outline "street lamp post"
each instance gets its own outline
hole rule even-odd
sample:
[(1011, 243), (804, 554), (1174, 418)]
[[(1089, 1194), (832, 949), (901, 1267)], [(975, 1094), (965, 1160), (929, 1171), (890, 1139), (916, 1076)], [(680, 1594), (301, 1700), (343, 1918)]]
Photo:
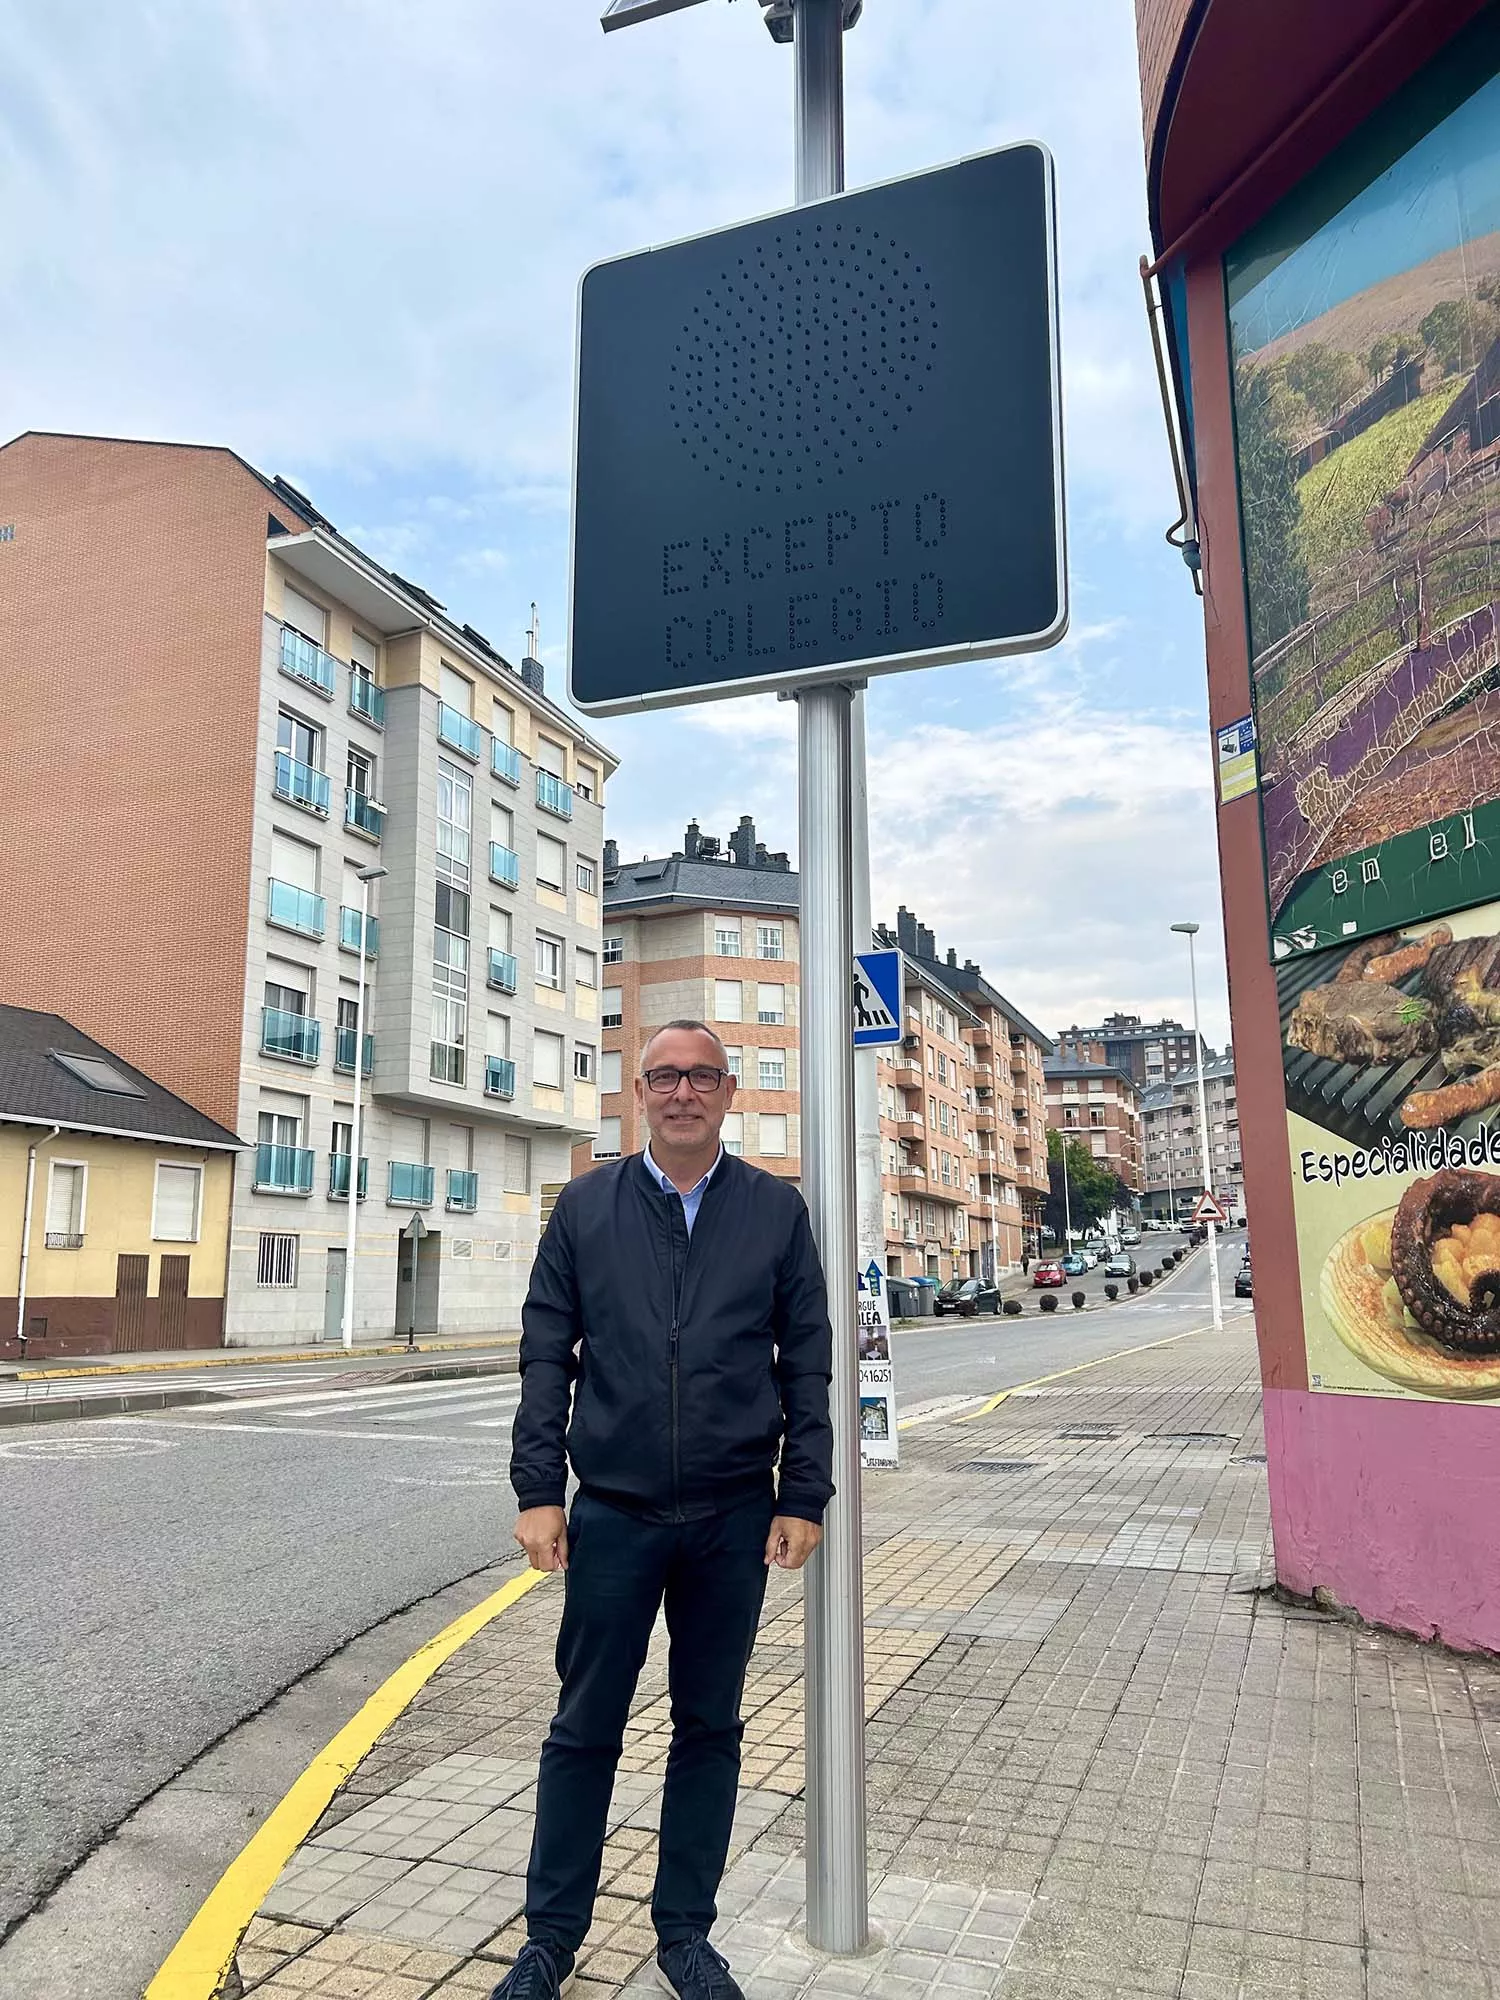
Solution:
[[(1173, 932), (1185, 935), (1188, 939), (1193, 1026), (1198, 1084), (1199, 1128), (1205, 1192), (1213, 1195), (1203, 1043), (1200, 1030), (1196, 979), (1194, 939), (1200, 927), (1196, 922), (1182, 922), (1169, 926)], [(1216, 1225), (1211, 1218), (1206, 1221), (1213, 1323), (1216, 1330), (1223, 1330), (1222, 1300), (1217, 1255)]]
[(353, 1104), (347, 1190), (348, 1211), (341, 1336), (344, 1350), (353, 1349), (355, 1271), (358, 1207), (358, 1184), (361, 1138), (364, 1025), (370, 884), (388, 873), (384, 866), (371, 866), (357, 870), (361, 891), (353, 1075)]

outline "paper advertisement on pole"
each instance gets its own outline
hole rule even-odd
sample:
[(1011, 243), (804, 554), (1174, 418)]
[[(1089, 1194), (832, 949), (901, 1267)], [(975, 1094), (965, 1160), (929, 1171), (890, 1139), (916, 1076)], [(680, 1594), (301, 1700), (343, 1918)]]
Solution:
[(858, 1277), (857, 1311), (859, 1419), (861, 1462), (864, 1467), (895, 1467), (898, 1462), (898, 1439), (888, 1303), (884, 1274), (873, 1259)]

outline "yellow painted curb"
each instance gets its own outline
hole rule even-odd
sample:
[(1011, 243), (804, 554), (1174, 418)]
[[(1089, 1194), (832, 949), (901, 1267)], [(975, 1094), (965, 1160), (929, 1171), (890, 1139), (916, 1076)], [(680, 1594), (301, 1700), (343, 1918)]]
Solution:
[(351, 1353), (340, 1346), (322, 1346), (309, 1349), (263, 1351), (245, 1350), (186, 1353), (181, 1358), (133, 1365), (117, 1359), (108, 1363), (47, 1369), (18, 1369), (12, 1379), (27, 1381), (146, 1374), (220, 1367), (282, 1365), (286, 1364), (418, 1353), (478, 1353), (490, 1348), (518, 1346), (521, 1335), (494, 1335), (481, 1340), (419, 1342), (412, 1348), (404, 1342), (375, 1345), (357, 1345)]
[(1128, 1356), (1171, 1344), (1211, 1329), (1211, 1322), (1209, 1326), (1190, 1329), (1178, 1334), (1110, 1353), (1091, 1360), (1026, 1382), (998, 1392), (977, 1409), (953, 1420), (966, 1422), (982, 1418), (1001, 1406), (1008, 1398), (1023, 1390), (1033, 1389)]
[(243, 1934), (288, 1860), (313, 1827), (336, 1790), (443, 1663), (480, 1630), (550, 1574), (529, 1568), (437, 1634), (389, 1676), (308, 1766), (220, 1878), (146, 1989), (142, 2000), (211, 2000), (218, 1994)]

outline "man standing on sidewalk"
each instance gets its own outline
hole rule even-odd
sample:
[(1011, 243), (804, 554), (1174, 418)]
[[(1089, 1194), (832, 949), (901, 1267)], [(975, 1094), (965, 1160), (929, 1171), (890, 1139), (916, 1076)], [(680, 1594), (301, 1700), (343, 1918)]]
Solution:
[[(536, 1568), (568, 1572), (557, 1654), (561, 1701), (541, 1755), (526, 1908), (528, 1943), (491, 2000), (552, 2000), (566, 1989), (593, 1914), (613, 1782), (628, 1712), (659, 1609), (666, 1606), (672, 1722), (652, 1909), (660, 1984), (683, 2000), (744, 2000), (726, 1962), (708, 1942), (736, 1804), (742, 1731), (739, 1706), (770, 1564), (799, 1569), (817, 1545), (831, 1488), (831, 1339), (824, 1280), (801, 1195), (788, 1184), (725, 1153), (718, 1135), (736, 1089), (722, 1042), (702, 1022), (673, 1021), (648, 1041), (634, 1089), (652, 1135), (645, 1153), (601, 1166), (563, 1188), (539, 1249), (523, 1314), (522, 1397), (514, 1428), (511, 1476), (522, 1510), (514, 1534)], [(568, 1459), (580, 1483), (569, 1520), (564, 1511)]]

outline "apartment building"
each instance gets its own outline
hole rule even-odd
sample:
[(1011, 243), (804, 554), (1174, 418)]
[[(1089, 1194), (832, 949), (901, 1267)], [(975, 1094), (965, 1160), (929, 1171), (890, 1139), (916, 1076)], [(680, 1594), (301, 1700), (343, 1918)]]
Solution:
[(1077, 1138), (1100, 1164), (1113, 1171), (1134, 1195), (1142, 1189), (1142, 1149), (1140, 1093), (1131, 1075), (1117, 1066), (1078, 1061), (1060, 1056), (1044, 1063), (1048, 1123), (1067, 1138)]
[[(1128, 1075), (1139, 1090), (1158, 1085), (1183, 1070), (1197, 1065), (1198, 1048), (1192, 1031), (1179, 1022), (1166, 1019), (1146, 1024), (1139, 1015), (1118, 1013), (1106, 1017), (1101, 1025), (1090, 1027), (1070, 1026), (1057, 1036), (1057, 1055), (1068, 1060), (1115, 1067)], [(1212, 1057), (1212, 1050), (1202, 1043), (1204, 1056)]]
[(799, 883), (785, 852), (769, 852), (746, 815), (726, 841), (703, 833), (697, 821), (689, 822), (681, 849), (666, 857), (622, 864), (614, 841), (604, 843), (600, 1111), (598, 1139), (574, 1149), (574, 1171), (584, 1171), (594, 1160), (642, 1151), (649, 1138), (632, 1087), (643, 1047), (653, 1030), (678, 1017), (711, 1022), (725, 1043), (738, 1091), (721, 1133), (726, 1150), (791, 1181), (800, 1174), (799, 953)]
[[(293, 1344), (333, 1334), (342, 1313), (348, 1190), (360, 1200), (356, 1332), (483, 1330), (516, 1325), (546, 1185), (565, 1180), (574, 1141), (597, 1125), (603, 789), (616, 761), (549, 697), (537, 662), (517, 667), (427, 592), (367, 557), (295, 489), (220, 448), (28, 434), (0, 449), (0, 518), (13, 529), (2, 551), (16, 656), (7, 662), (13, 823), (27, 831), (0, 855), (0, 1000), (58, 1012), (252, 1143), (254, 1156), (234, 1176), (225, 1339)], [(350, 1147), (355, 1063), (369, 1081), (357, 1163)], [(364, 1043), (354, 1027), (360, 960), (367, 980)]]
[(992, 1274), (1017, 1267), (1024, 1252), (1037, 1246), (1047, 1185), (1043, 1059), (1053, 1045), (985, 977), (972, 959), (960, 965), (953, 948), (940, 958), (934, 934), (902, 905), (894, 927), (876, 931), (876, 944), (903, 951), (907, 1031), (899, 1048), (882, 1051), (878, 1071), (888, 1274), (940, 1278)]
[[(1143, 1213), (1167, 1219), (1188, 1212), (1205, 1187), (1196, 1068), (1144, 1094), (1141, 1100), (1143, 1135)], [(1206, 1062), (1203, 1073), (1208, 1115), (1213, 1187), (1237, 1217), (1244, 1214), (1244, 1187), (1236, 1080), (1232, 1054)]]

